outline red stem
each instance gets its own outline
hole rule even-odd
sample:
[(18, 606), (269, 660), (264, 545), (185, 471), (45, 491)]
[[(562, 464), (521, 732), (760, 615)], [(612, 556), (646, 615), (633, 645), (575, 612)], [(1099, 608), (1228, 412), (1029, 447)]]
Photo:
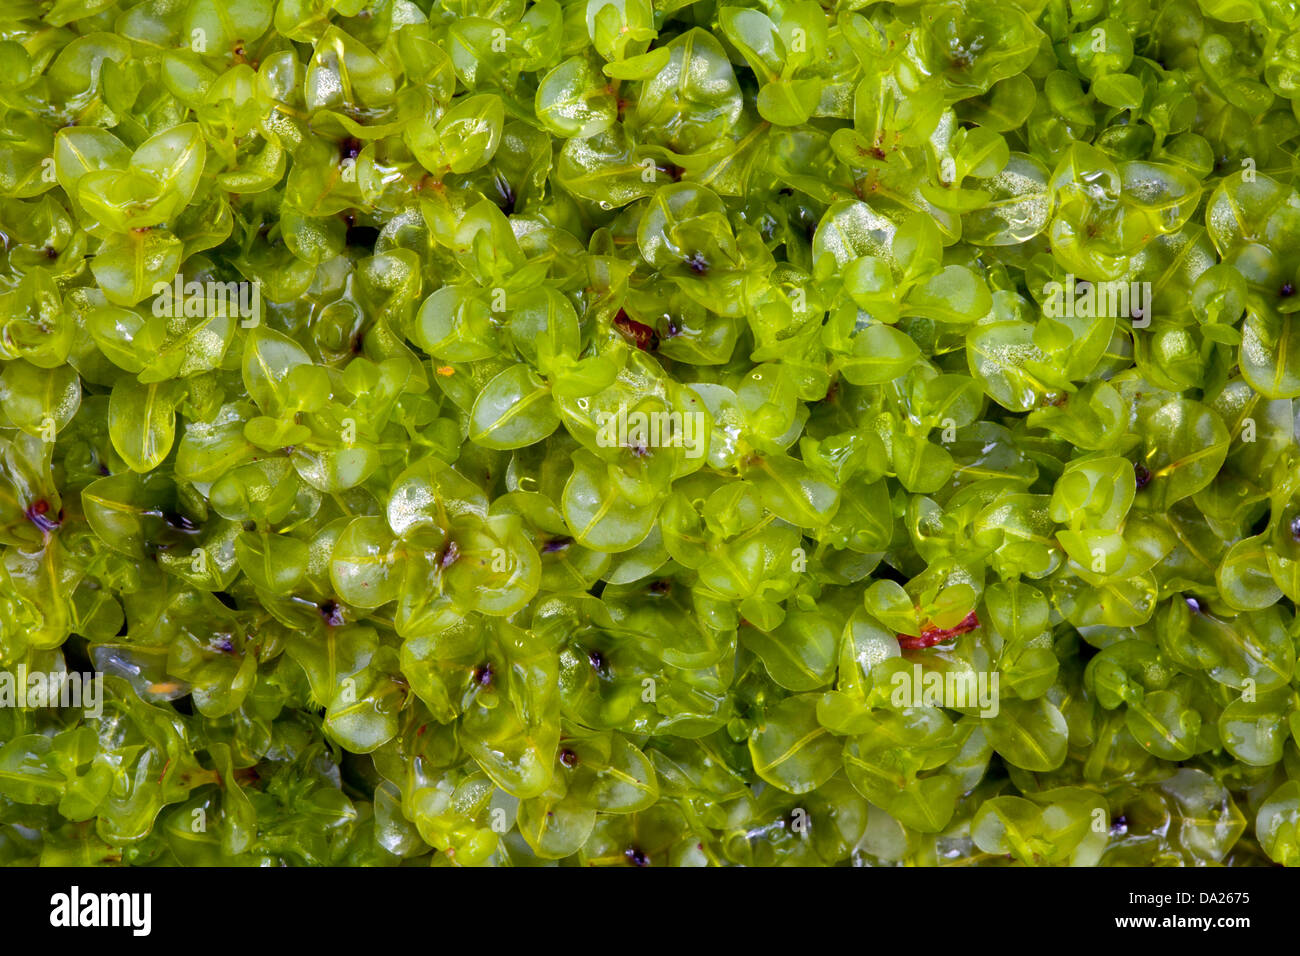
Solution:
[(897, 638), (901, 648), (906, 649), (923, 649), (942, 643), (979, 627), (980, 623), (975, 611), (971, 611), (959, 624), (947, 629), (933, 627), (925, 628), (919, 636), (898, 633)]

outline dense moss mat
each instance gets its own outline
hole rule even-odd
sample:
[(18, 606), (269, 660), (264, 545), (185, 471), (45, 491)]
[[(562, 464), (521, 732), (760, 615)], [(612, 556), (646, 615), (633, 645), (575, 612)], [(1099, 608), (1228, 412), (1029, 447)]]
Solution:
[(444, 0), (10, 0), (0, 28), (0, 862), (178, 864), (1260, 864), (1300, 862), (1295, 600), (1300, 597), (1299, 202), (1300, 7), (1277, 0), (842, 0)]

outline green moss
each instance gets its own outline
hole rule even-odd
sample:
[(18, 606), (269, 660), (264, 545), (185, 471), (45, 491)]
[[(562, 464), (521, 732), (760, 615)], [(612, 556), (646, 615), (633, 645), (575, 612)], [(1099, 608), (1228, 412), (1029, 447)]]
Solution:
[[(1270, 0), (840, 2), (461, 0), (189, 0), (178, 3), (19, 2), (0, 31), (0, 862), (182, 864), (846, 864), (1107, 865), (1300, 863), (1295, 601), (1300, 600), (1300, 353), (1297, 12)], [(26, 678), (70, 672), (81, 699), (44, 700)]]

